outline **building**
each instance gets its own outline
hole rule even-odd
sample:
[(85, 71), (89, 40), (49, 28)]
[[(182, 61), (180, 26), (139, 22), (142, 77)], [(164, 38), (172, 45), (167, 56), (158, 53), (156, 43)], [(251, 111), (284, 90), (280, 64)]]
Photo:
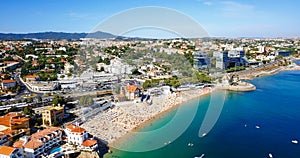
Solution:
[(8, 80), (2, 80), (2, 84), (1, 82), (2, 89), (6, 89), (15, 87), (16, 85), (16, 80), (10, 80), (12, 79)]
[(16, 69), (18, 67), (19, 63), (18, 61), (4, 61), (0, 63), (0, 72), (6, 72), (10, 69)]
[(0, 158), (24, 158), (23, 149), (21, 148), (16, 148), (8, 146), (0, 146)]
[(78, 146), (83, 150), (87, 150), (92, 151), (97, 149), (98, 145), (97, 140), (93, 139), (94, 138), (89, 138), (89, 135), (87, 131), (83, 128), (79, 126), (73, 124), (69, 124), (65, 129), (64, 131), (67, 136), (67, 140), (69, 144), (73, 144)]
[(139, 97), (141, 93), (141, 88), (137, 86), (133, 85), (128, 85), (124, 88), (125, 87), (121, 87), (125, 89), (120, 92), (123, 92), (124, 90), (125, 96), (128, 100), (133, 100), (137, 97)]
[(277, 50), (275, 54), (276, 56), (280, 56), (278, 55), (285, 57), (287, 57), (291, 55), (291, 51), (285, 50)]
[(35, 74), (31, 74), (33, 75), (26, 75), (25, 77), (25, 81), (28, 82), (38, 81), (39, 80), (39, 76)]
[(67, 136), (68, 142), (69, 144), (73, 144), (80, 145), (88, 138), (88, 134), (86, 130), (84, 128), (77, 126), (73, 124), (71, 124), (67, 126), (65, 130), (64, 130)]
[(210, 60), (207, 56), (205, 52), (201, 52), (202, 51), (198, 52), (194, 52), (193, 54), (194, 60), (194, 68), (197, 70), (201, 69), (205, 69), (209, 68), (210, 64)]
[(24, 140), (20, 140), (20, 141), (24, 141), (23, 145), (25, 157), (28, 158), (33, 158), (40, 157), (43, 155), (47, 155), (47, 151), (48, 152), (54, 147), (60, 144), (62, 140), (62, 129), (58, 127), (49, 127), (41, 131), (39, 131), (31, 135), (30, 138), (28, 138)]
[(5, 134), (0, 134), (0, 146), (6, 145), (10, 144), (8, 142), (8, 136)]
[[(16, 139), (17, 139), (22, 136), (27, 134), (28, 136), (30, 133), (30, 126), (29, 122), (30, 118), (28, 117), (27, 117), (21, 113), (10, 113), (3, 116), (1, 116), (0, 119), (0, 133), (6, 135), (7, 135), (9, 143)], [(2, 140), (4, 140), (7, 138), (2, 137)]]
[(67, 74), (72, 73), (74, 70), (74, 66), (72, 65), (68, 62), (67, 61), (64, 65), (64, 73)]
[(219, 68), (225, 70), (229, 68), (235, 67), (238, 66), (246, 66), (248, 62), (247, 57), (246, 59), (244, 51), (238, 51), (234, 50), (236, 51), (222, 52), (214, 52), (212, 56), (216, 58), (216, 68)]
[(59, 87), (57, 82), (49, 81), (45, 82), (47, 81), (33, 81), (31, 82), (26, 82), (26, 85), (31, 89), (35, 91), (46, 92), (53, 91), (55, 90)]
[(52, 106), (48, 106), (43, 109), (42, 114), (43, 126), (51, 126), (55, 123), (53, 122), (61, 122), (63, 120), (64, 116), (64, 108), (60, 106), (55, 106), (57, 107)]

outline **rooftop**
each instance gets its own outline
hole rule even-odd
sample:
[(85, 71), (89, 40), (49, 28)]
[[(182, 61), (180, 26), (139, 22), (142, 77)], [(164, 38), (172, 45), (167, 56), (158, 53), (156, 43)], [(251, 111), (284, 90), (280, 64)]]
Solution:
[(84, 128), (77, 126), (73, 124), (69, 124), (66, 128), (72, 132), (77, 133), (82, 133), (86, 130)]
[(13, 83), (17, 81), (13, 80), (4, 80), (1, 82), (6, 83)]
[(0, 154), (9, 156), (10, 155), (12, 154), (15, 149), (15, 148), (8, 146), (1, 146), (0, 149)]
[(44, 144), (41, 140), (40, 142), (40, 138), (46, 138), (47, 135), (53, 133), (58, 130), (60, 130), (61, 132), (62, 129), (58, 127), (51, 127), (47, 128), (43, 130), (38, 132), (31, 135), (30, 139), (24, 146), (24, 148), (35, 149), (39, 147)]
[(85, 140), (82, 144), (82, 146), (90, 147), (95, 145), (96, 143), (97, 145), (97, 140)]

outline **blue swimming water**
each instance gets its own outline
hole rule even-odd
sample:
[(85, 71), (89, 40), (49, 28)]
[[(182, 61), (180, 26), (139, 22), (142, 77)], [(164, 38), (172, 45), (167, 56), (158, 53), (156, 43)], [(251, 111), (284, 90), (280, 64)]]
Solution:
[(50, 151), (50, 154), (52, 154), (56, 152), (59, 152), (63, 149), (59, 147), (57, 148), (55, 148)]
[[(257, 91), (247, 92), (227, 92), (226, 99), (220, 118), (210, 133), (206, 136), (202, 138), (198, 138), (198, 131), (208, 107), (210, 101), (210, 97), (206, 97), (196, 101), (190, 102), (188, 106), (182, 106), (186, 109), (186, 115), (181, 115), (181, 117), (186, 117), (192, 112), (188, 110), (193, 106), (197, 106), (198, 108), (196, 116), (191, 124), (188, 128), (179, 138), (163, 147), (156, 150), (144, 152), (131, 152), (114, 149), (112, 154), (105, 155), (105, 157), (138, 158), (168, 157), (181, 158), (191, 158), (205, 154), (205, 158), (266, 158), (270, 152), (275, 158), (300, 158), (300, 144), (293, 144), (290, 142), (294, 139), (300, 140), (300, 71), (286, 71), (273, 76), (263, 77), (257, 78), (251, 81), (257, 87)], [(142, 131), (148, 131), (160, 128), (166, 124), (174, 117), (176, 110), (155, 120), (150, 124), (139, 130)], [(168, 135), (174, 131), (170, 130), (160, 134), (156, 137), (142, 138), (138, 141), (133, 142), (126, 140), (131, 148), (139, 147), (155, 141)], [(187, 145), (189, 143), (195, 144), (192, 147)]]

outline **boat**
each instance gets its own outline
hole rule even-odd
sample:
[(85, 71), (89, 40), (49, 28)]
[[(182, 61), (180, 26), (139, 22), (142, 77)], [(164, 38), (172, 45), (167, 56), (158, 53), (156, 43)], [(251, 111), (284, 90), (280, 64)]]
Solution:
[(261, 127), (259, 126), (255, 126), (256, 129), (259, 129)]
[(196, 158), (202, 158), (206, 155), (204, 154), (202, 154), (202, 155), (198, 157), (193, 157)]
[(273, 156), (270, 152), (269, 154), (269, 158), (273, 158)]
[(203, 133), (202, 136), (203, 137), (207, 135), (207, 133)]
[(298, 142), (299, 141), (295, 140), (290, 141), (294, 144), (298, 144)]

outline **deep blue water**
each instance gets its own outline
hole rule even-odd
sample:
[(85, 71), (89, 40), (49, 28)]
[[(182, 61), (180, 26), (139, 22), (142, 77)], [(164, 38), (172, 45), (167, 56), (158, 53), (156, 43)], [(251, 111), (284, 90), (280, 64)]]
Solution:
[[(203, 138), (198, 137), (198, 131), (209, 105), (210, 97), (205, 97), (182, 106), (187, 110), (183, 110), (184, 115), (179, 115), (183, 119), (190, 115), (192, 107), (198, 107), (197, 113), (193, 121), (186, 131), (177, 139), (164, 147), (152, 151), (140, 152), (130, 152), (113, 149), (113, 154), (108, 154), (104, 157), (138, 158), (142, 157), (145, 158), (162, 157), (191, 158), (205, 154), (205, 158), (266, 158), (270, 152), (276, 158), (300, 158), (300, 144), (293, 144), (290, 142), (294, 139), (300, 140), (300, 71), (286, 71), (273, 76), (263, 77), (257, 78), (250, 82), (257, 86), (257, 90), (250, 92), (228, 92), (226, 96), (226, 100), (220, 117), (213, 129)], [(148, 137), (140, 138), (136, 141), (127, 140), (128, 144), (132, 149), (152, 143), (169, 135), (175, 130), (171, 129), (152, 137)], [(150, 124), (139, 130), (142, 131), (148, 131), (160, 128), (166, 124), (174, 117), (176, 110), (155, 120)], [(187, 143), (194, 143), (192, 147), (188, 146)]]

